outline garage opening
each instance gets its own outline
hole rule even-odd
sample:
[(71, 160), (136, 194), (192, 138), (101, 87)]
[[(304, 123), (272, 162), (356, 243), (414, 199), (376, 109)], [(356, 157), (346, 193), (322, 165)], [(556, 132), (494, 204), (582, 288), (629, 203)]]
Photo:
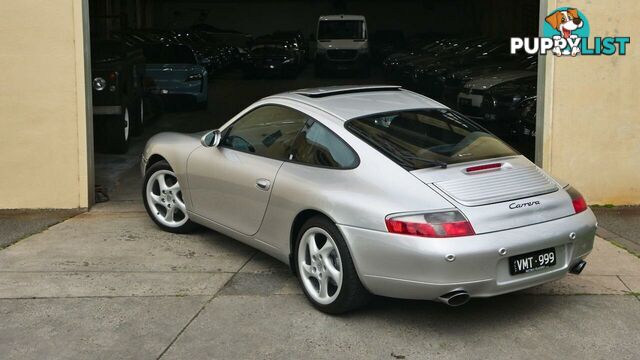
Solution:
[(537, 36), (539, 23), (539, 1), (403, 0), (398, 1), (330, 0), (278, 0), (256, 1), (204, 0), (89, 0), (91, 39), (91, 74), (97, 201), (106, 200), (118, 183), (125, 182), (127, 170), (133, 173), (146, 140), (154, 134), (165, 131), (196, 132), (217, 128), (254, 101), (269, 95), (294, 89), (345, 84), (383, 84), (398, 85), (434, 99), (469, 117), (495, 134), (532, 160), (535, 153), (538, 56), (510, 55), (508, 38)]

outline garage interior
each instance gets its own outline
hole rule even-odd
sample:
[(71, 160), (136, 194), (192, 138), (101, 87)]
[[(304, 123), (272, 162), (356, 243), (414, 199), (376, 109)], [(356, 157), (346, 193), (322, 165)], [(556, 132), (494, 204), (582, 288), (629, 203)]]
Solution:
[[(461, 112), (455, 93), (447, 97), (441, 92), (428, 91), (415, 82), (416, 67), (443, 68), (449, 74), (483, 67), (483, 73), (500, 76), (502, 71), (525, 70), (516, 59), (509, 59), (508, 41), (510, 36), (536, 36), (538, 29), (538, 18), (529, 15), (539, 13), (539, 1), (461, 0), (452, 1), (434, 0), (373, 1), (353, 0), (299, 0), (241, 1), (205, 0), (189, 1), (165, 0), (89, 0), (89, 9), (92, 50), (93, 131), (95, 140), (95, 168), (96, 202), (105, 201), (124, 171), (135, 165), (147, 139), (154, 134), (165, 131), (195, 132), (217, 128), (251, 103), (263, 97), (280, 92), (309, 87), (355, 84), (387, 84), (400, 85), (433, 98)], [(122, 100), (128, 107), (130, 127), (126, 147), (114, 146), (113, 133), (104, 124), (124, 114), (108, 116), (96, 110), (103, 104), (102, 93), (96, 90), (95, 80), (105, 68), (109, 70), (109, 59), (97, 58), (104, 53), (104, 41), (128, 43), (129, 50), (138, 48), (147, 57), (140, 66), (144, 68), (140, 77), (139, 102), (133, 104), (131, 100)], [(336, 71), (319, 75), (315, 63), (318, 16), (332, 14), (363, 15), (366, 19), (366, 29), (370, 52), (370, 71), (365, 75), (352, 71)], [(155, 43), (170, 44), (187, 44), (196, 54), (196, 61), (207, 68), (207, 101), (200, 106), (179, 96), (163, 96), (162, 89), (150, 89), (149, 55), (143, 50)], [(530, 88), (521, 101), (529, 100), (528, 115), (534, 122), (533, 129), (513, 129), (503, 122), (490, 121), (487, 110), (478, 108), (473, 119), (489, 129), (533, 161), (535, 156), (535, 110), (537, 58), (527, 64)], [(253, 46), (296, 42), (294, 51), (302, 53), (300, 62), (292, 74), (246, 74)], [(484, 46), (486, 50), (497, 44), (505, 44), (503, 48), (482, 59), (481, 51), (472, 56), (450, 52), (438, 58), (438, 52), (445, 48)], [(140, 107), (145, 122), (136, 129), (136, 112)], [(523, 87), (521, 76), (505, 85)], [(401, 58), (392, 70), (388, 64), (394, 56)], [(522, 96), (516, 90), (505, 92), (509, 96)]]

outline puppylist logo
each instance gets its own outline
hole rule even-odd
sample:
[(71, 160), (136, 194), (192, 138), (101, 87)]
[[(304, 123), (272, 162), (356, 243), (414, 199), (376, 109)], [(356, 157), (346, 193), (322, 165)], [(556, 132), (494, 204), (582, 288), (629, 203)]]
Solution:
[(562, 7), (550, 13), (545, 19), (543, 26), (543, 37), (527, 38), (511, 37), (511, 54), (516, 54), (517, 51), (524, 51), (529, 54), (538, 54), (545, 55), (550, 51), (557, 56), (598, 55), (626, 55), (626, 48), (630, 41), (629, 36), (603, 37), (596, 36), (590, 39), (590, 25), (585, 15), (576, 8)]

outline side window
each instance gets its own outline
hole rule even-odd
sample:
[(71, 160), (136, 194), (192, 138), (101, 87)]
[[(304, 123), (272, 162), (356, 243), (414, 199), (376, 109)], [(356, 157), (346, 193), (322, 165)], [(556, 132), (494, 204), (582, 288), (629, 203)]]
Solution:
[(302, 163), (310, 165), (337, 168), (351, 168), (357, 165), (358, 159), (355, 153), (343, 140), (317, 121), (312, 121), (306, 126), (305, 126), (294, 144), (293, 153), (293, 160)]
[(308, 118), (305, 114), (283, 106), (273, 105), (266, 105), (253, 110), (235, 122), (226, 133), (222, 141), (222, 146), (241, 151), (280, 160), (288, 160), (293, 143)]

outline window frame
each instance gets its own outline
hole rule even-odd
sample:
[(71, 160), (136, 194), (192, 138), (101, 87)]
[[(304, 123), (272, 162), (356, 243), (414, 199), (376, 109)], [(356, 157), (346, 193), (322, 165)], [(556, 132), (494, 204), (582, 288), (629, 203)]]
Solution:
[[(320, 121), (308, 114), (298, 109), (286, 105), (275, 103), (267, 103), (256, 106), (245, 112), (237, 119), (222, 129), (221, 135), (221, 139), (219, 147), (245, 154), (251, 155), (273, 160), (306, 166), (334, 170), (351, 170), (357, 168), (360, 164), (360, 156), (345, 140)], [(346, 146), (353, 154), (355, 158), (354, 166), (348, 167), (336, 167), (317, 165), (293, 160), (293, 147), (284, 160), (259, 154), (244, 151), (230, 147), (224, 144), (224, 140), (228, 135), (236, 124), (248, 115), (259, 109), (268, 106), (274, 106), (283, 108), (297, 112), (305, 116), (306, 120), (303, 125), (298, 131), (293, 140), (294, 145), (301, 135), (304, 128), (308, 126), (310, 127), (313, 122), (317, 122)]]

